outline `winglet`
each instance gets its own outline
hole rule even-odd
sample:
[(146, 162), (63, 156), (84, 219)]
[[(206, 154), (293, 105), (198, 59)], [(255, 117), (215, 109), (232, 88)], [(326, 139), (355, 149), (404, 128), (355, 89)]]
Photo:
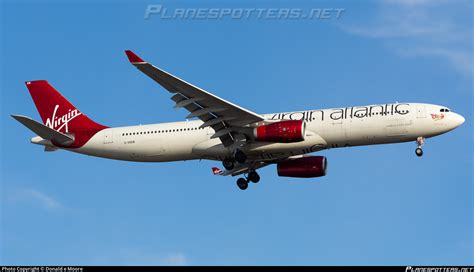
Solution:
[(130, 62), (133, 64), (145, 63), (145, 61), (135, 54), (135, 53), (130, 50), (125, 50), (125, 52)]
[(212, 167), (212, 171), (214, 175), (220, 175), (224, 172), (222, 170), (216, 167)]

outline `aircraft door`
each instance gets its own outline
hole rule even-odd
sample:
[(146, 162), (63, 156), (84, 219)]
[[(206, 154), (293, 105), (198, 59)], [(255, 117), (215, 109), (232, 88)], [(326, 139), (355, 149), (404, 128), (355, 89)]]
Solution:
[(113, 143), (113, 131), (114, 133), (113, 129), (105, 129), (104, 132), (104, 142), (102, 143), (106, 144), (110, 144)]

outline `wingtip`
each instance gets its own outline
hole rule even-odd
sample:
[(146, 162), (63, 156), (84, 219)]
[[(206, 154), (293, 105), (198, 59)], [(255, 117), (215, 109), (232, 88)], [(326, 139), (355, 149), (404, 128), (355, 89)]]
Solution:
[(145, 61), (135, 54), (133, 51), (129, 50), (125, 50), (125, 52), (129, 60), (132, 64), (137, 63), (145, 63)]
[(22, 119), (29, 118), (23, 115), (14, 114), (10, 114), (10, 116), (14, 119), (18, 121), (21, 121)]

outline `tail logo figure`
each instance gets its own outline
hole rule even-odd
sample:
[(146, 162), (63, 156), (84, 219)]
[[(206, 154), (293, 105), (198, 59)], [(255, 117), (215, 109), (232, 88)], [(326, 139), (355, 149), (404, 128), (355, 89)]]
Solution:
[(72, 120), (78, 116), (79, 116), (83, 113), (80, 112), (76, 109), (71, 110), (71, 109), (65, 114), (59, 117), (55, 117), (59, 107), (59, 105), (56, 105), (55, 107), (51, 118), (47, 118), (46, 123), (45, 125), (49, 127), (58, 131), (61, 131), (61, 129), (65, 128), (65, 132), (68, 133), (68, 123)]

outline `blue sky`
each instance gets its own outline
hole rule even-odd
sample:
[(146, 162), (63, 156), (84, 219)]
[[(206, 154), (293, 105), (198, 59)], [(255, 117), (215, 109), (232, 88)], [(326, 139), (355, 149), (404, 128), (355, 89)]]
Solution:
[[(170, 2), (130, 1), (114, 2), (3, 1), (1, 8), (1, 185), (0, 264), (155, 265), (255, 265), (474, 264), (473, 245), (473, 115), (473, 52), (472, 27), (473, 5), (470, 1), (387, 1), (370, 1), (224, 2)], [(234, 178), (214, 177), (209, 169), (218, 162), (195, 161), (154, 164), (123, 162), (84, 156), (62, 151), (47, 153), (29, 142), (33, 134), (8, 116), (14, 112), (40, 119), (24, 84), (25, 80), (46, 79), (83, 112), (97, 121), (109, 126), (143, 124), (183, 120), (186, 112), (172, 108), (168, 93), (129, 64), (124, 54), (124, 49), (131, 49), (147, 60), (215, 94), (253, 111), (262, 113), (403, 101), (445, 105), (466, 117), (466, 124), (449, 133), (426, 141), (424, 158), (417, 158), (414, 153), (415, 143), (327, 150), (319, 153), (328, 157), (329, 171), (327, 177), (311, 180), (299, 180), (277, 177), (274, 165), (261, 170), (262, 181), (243, 192), (236, 187)], [(313, 8), (345, 8), (340, 19), (222, 19), (218, 20), (164, 19), (154, 15), (144, 20), (147, 4), (161, 4), (170, 10), (177, 8), (298, 8), (307, 11)]]

